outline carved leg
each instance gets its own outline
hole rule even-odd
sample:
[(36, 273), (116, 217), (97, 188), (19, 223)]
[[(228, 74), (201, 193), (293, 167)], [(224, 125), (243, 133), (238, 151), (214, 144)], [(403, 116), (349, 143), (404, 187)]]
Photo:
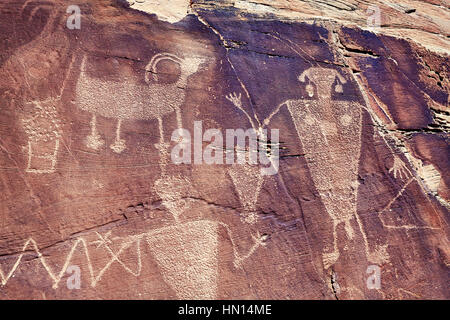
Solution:
[(327, 253), (323, 253), (322, 257), (323, 259), (324, 268), (327, 269), (336, 263), (336, 262), (339, 257), (339, 250), (337, 244), (337, 234), (336, 230), (338, 222), (337, 221), (333, 221), (333, 252)]
[(226, 230), (230, 239), (233, 251), (234, 259), (233, 264), (236, 269), (242, 268), (243, 262), (255, 253), (256, 250), (260, 247), (266, 247), (266, 241), (269, 237), (266, 235), (260, 235), (258, 231), (256, 232), (256, 236), (252, 234), (252, 238), (254, 242), (253, 244), (245, 255), (239, 253), (232, 233), (228, 225), (222, 222), (218, 222), (219, 225), (223, 226)]
[(160, 117), (156, 120), (158, 120), (158, 124), (159, 132), (160, 139), (158, 144), (155, 144), (155, 147), (158, 149), (160, 158), (159, 161), (159, 166), (161, 171), (161, 175), (163, 178), (166, 174), (166, 167), (169, 161), (169, 156), (170, 156), (168, 151), (169, 147), (170, 144), (165, 142), (164, 139), (164, 134), (163, 121), (161, 117)]
[(104, 142), (101, 138), (97, 131), (96, 124), (96, 116), (94, 113), (90, 124), (91, 126), (91, 133), (86, 139), (86, 146), (92, 149), (97, 150), (104, 144)]
[(59, 146), (59, 138), (58, 138), (47, 141), (38, 141), (28, 140), (28, 162), (26, 172), (31, 173), (43, 174), (44, 173), (52, 173), (56, 171), (56, 167), (57, 157)]
[(120, 153), (124, 151), (126, 147), (125, 143), (125, 140), (121, 139), (120, 136), (121, 124), (122, 120), (120, 119), (119, 119), (117, 124), (116, 133), (116, 137), (114, 143), (109, 147), (116, 153)]
[(348, 217), (344, 222), (345, 226), (345, 230), (348, 238), (350, 240), (352, 240), (354, 235), (353, 229), (351, 225), (351, 221), (352, 217)]

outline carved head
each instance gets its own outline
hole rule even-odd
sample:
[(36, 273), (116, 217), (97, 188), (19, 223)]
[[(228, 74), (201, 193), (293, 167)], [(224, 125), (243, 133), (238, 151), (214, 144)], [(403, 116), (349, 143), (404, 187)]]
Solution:
[(190, 57), (185, 59), (184, 58), (182, 65), (181, 64), (182, 74), (183, 74), (187, 76), (194, 74), (198, 71), (201, 64), (204, 63), (205, 59), (198, 57)]
[(199, 70), (200, 65), (206, 60), (199, 57), (190, 57), (183, 59), (173, 54), (167, 53), (161, 53), (154, 56), (147, 65), (145, 69), (147, 71), (145, 74), (145, 81), (150, 84), (150, 77), (152, 77), (154, 81), (158, 81), (157, 66), (159, 62), (165, 60), (169, 60), (179, 64), (181, 71), (180, 80), (185, 80), (191, 75), (195, 73)]
[(334, 69), (317, 67), (313, 67), (306, 70), (298, 77), (299, 81), (306, 84), (306, 89), (308, 96), (312, 98), (314, 97), (318, 100), (330, 100), (332, 95), (333, 90), (336, 92), (343, 93), (343, 85), (347, 82), (343, 76), (339, 72)]

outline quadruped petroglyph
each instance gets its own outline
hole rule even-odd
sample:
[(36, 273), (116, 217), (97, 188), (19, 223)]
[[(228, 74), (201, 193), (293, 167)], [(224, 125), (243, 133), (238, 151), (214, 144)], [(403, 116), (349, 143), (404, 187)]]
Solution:
[[(145, 73), (141, 75), (145, 80), (146, 86), (140, 84), (139, 75), (132, 79), (126, 79), (120, 82), (96, 78), (89, 75), (86, 64), (87, 57), (84, 56), (81, 66), (81, 73), (77, 83), (76, 94), (76, 103), (78, 107), (92, 113), (91, 133), (85, 141), (88, 147), (96, 150), (104, 144), (98, 132), (96, 125), (96, 116), (100, 116), (117, 119), (116, 136), (115, 141), (110, 147), (115, 153), (122, 153), (126, 147), (126, 142), (120, 137), (122, 120), (147, 120), (158, 119), (161, 123), (163, 116), (176, 111), (178, 124), (181, 128), (181, 121), (180, 108), (184, 101), (186, 93), (185, 89), (188, 77), (197, 72), (204, 59), (193, 57), (183, 59), (173, 54), (167, 53), (159, 53), (152, 57), (145, 69)], [(181, 73), (177, 81), (171, 84), (158, 83), (157, 65), (164, 60), (169, 60), (180, 65)]]

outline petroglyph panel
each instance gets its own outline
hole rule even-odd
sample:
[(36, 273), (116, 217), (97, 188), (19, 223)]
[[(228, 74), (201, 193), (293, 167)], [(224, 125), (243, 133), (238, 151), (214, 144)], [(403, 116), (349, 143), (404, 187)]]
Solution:
[[(382, 299), (449, 298), (448, 285), (449, 248), (448, 237), (448, 142), (446, 126), (449, 85), (447, 57), (426, 50), (410, 39), (386, 37), (386, 30), (376, 34), (336, 23), (363, 17), (368, 7), (362, 2), (336, 10), (329, 1), (293, 9), (292, 3), (282, 8), (272, 1), (256, 0), (251, 5), (229, 1), (136, 1), (130, 9), (123, 0), (79, 1), (81, 29), (67, 29), (67, 1), (4, 0), (0, 2), (0, 275), (0, 299)], [(258, 139), (258, 150), (266, 153), (278, 172), (266, 177), (261, 174), (270, 164), (175, 164), (171, 160), (173, 130), (182, 128), (192, 132), (196, 120), (225, 134), (226, 129), (254, 129)], [(398, 20), (419, 22), (420, 30), (407, 29), (409, 37), (430, 34), (443, 49), (442, 25), (427, 16), (433, 6), (433, 16), (445, 21), (433, 4), (420, 3), (416, 13), (403, 14), (402, 4), (388, 2), (378, 3), (389, 25)], [(376, 264), (381, 270), (381, 289), (367, 288), (367, 267)], [(72, 291), (66, 284), (78, 266), (81, 273), (81, 289)], [(279, 140), (270, 134), (278, 128)], [(294, 18), (287, 22), (278, 16)]]

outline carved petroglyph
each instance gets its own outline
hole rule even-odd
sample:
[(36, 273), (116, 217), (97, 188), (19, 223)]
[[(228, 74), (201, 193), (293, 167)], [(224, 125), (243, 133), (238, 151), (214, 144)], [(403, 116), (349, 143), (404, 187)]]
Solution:
[(268, 235), (261, 235), (257, 230), (256, 235), (252, 235), (253, 242), (254, 242), (252, 246), (246, 254), (244, 255), (241, 254), (237, 251), (234, 239), (231, 231), (228, 225), (224, 224), (226, 223), (219, 222), (219, 225), (223, 226), (226, 229), (232, 245), (233, 251), (234, 259), (233, 263), (235, 268), (242, 268), (242, 265), (244, 261), (254, 254), (255, 251), (260, 247), (266, 246), (266, 242), (268, 238)]
[(421, 226), (408, 224), (404, 225), (390, 225), (385, 222), (385, 219), (383, 213), (387, 212), (391, 207), (394, 202), (401, 197), (407, 188), (413, 181), (417, 181), (415, 177), (410, 177), (396, 195), (383, 209), (378, 212), (381, 221), (384, 227), (388, 229), (393, 229), (414, 230), (421, 229), (438, 230), (442, 228), (425, 226)]
[(160, 229), (147, 236), (146, 239), (155, 258), (161, 270), (163, 277), (168, 285), (176, 291), (178, 298), (183, 299), (214, 299), (217, 294), (218, 254), (218, 222), (204, 220), (185, 223)]
[[(56, 172), (57, 158), (62, 137), (61, 126), (57, 108), (61, 101), (62, 94), (65, 88), (74, 60), (72, 58), (65, 77), (62, 83), (59, 94), (46, 99), (26, 101), (23, 104), (24, 108), (22, 114), (19, 115), (24, 130), (28, 138), (28, 143), (24, 148), (27, 155), (27, 166), (25, 170), (27, 173), (44, 174)], [(32, 91), (28, 80), (30, 66), (25, 63), (23, 57), (18, 57), (17, 59), (22, 67), (24, 73), (26, 86)]]
[(6, 275), (0, 267), (0, 276), (2, 285), (5, 286), (12, 277), (18, 268), (23, 258), (26, 254), (30, 254), (30, 251), (34, 251), (37, 256), (39, 261), (46, 271), (53, 282), (53, 287), (54, 289), (58, 288), (60, 282), (69, 266), (78, 246), (81, 246), (85, 255), (90, 277), (90, 285), (94, 287), (113, 263), (117, 261), (120, 265), (124, 266), (125, 270), (135, 276), (139, 275), (141, 271), (140, 242), (136, 242), (137, 247), (138, 265), (138, 270), (135, 272), (125, 265), (119, 258), (122, 253), (133, 244), (133, 242), (123, 243), (118, 251), (114, 252), (107, 244), (105, 247), (111, 255), (111, 260), (107, 262), (105, 266), (96, 274), (95, 273), (90, 254), (89, 253), (89, 243), (83, 238), (78, 238), (73, 244), (59, 273), (56, 273), (50, 266), (45, 256), (40, 251), (36, 242), (32, 239), (27, 240), (24, 245), (21, 252), (10, 270)]
[(261, 189), (265, 178), (260, 173), (260, 169), (257, 165), (243, 164), (244, 165), (234, 164), (228, 171), (229, 174), (237, 191), (239, 198), (244, 210), (243, 217), (244, 222), (254, 224), (257, 219), (256, 206)]
[(333, 250), (323, 254), (324, 267), (328, 268), (336, 262), (340, 255), (337, 243), (337, 228), (342, 222), (348, 238), (353, 240), (354, 234), (352, 221), (356, 222), (364, 243), (366, 257), (373, 263), (382, 263), (388, 260), (387, 246), (376, 247), (371, 253), (364, 228), (357, 211), (358, 174), (361, 142), (362, 110), (363, 106), (356, 102), (348, 102), (332, 100), (332, 92), (342, 93), (346, 81), (336, 70), (316, 67), (307, 70), (299, 76), (299, 81), (306, 84), (306, 90), (310, 98), (315, 98), (315, 100), (296, 101), (292, 100), (285, 102), (292, 117), (303, 148), (305, 152), (305, 156), (314, 184), (320, 195), (325, 207), (333, 222)]
[[(74, 239), (72, 245), (60, 271), (56, 271), (50, 266), (47, 255), (42, 254), (36, 242), (31, 238), (26, 241), (11, 268), (6, 274), (0, 266), (1, 285), (5, 286), (13, 277), (25, 256), (34, 254), (38, 256), (35, 261), (40, 262), (52, 281), (54, 289), (58, 288), (60, 283), (77, 252), (81, 250), (84, 255), (89, 274), (90, 286), (95, 287), (114, 263), (119, 264), (127, 274), (137, 277), (141, 276), (142, 266), (142, 258), (141, 247), (143, 240), (147, 243), (159, 267), (163, 277), (167, 284), (175, 290), (179, 299), (212, 299), (217, 297), (218, 249), (218, 230), (221, 225), (225, 228), (232, 244), (234, 259), (233, 263), (236, 268), (241, 268), (244, 261), (252, 255), (258, 247), (264, 246), (268, 236), (253, 235), (254, 243), (246, 254), (242, 255), (237, 251), (234, 238), (228, 226), (221, 222), (205, 220), (198, 220), (161, 228), (138, 234), (122, 237), (111, 237), (112, 230), (103, 235), (95, 231), (97, 240), (90, 241), (84, 237)], [(92, 250), (104, 250), (110, 257), (103, 267), (98, 270), (92, 254)], [(124, 262), (130, 261), (129, 257), (122, 259), (121, 257), (130, 247), (137, 260), (134, 269)], [(115, 242), (117, 249), (112, 249)]]
[[(344, 229), (348, 238), (353, 239), (355, 235), (351, 222), (356, 222), (363, 239), (366, 255), (370, 261), (378, 263), (388, 259), (386, 246), (380, 247), (370, 253), (368, 240), (361, 221), (357, 213), (358, 172), (361, 144), (362, 106), (358, 102), (332, 100), (333, 91), (338, 94), (343, 92), (343, 85), (348, 81), (334, 69), (311, 67), (303, 72), (298, 78), (300, 82), (304, 83), (308, 99), (286, 101), (277, 106), (274, 110), (263, 122), (259, 129), (269, 125), (273, 117), (280, 111), (282, 107), (286, 106), (293, 120), (299, 138), (305, 153), (305, 157), (315, 186), (319, 193), (326, 209), (333, 222), (333, 243), (331, 251), (323, 253), (324, 268), (328, 268), (336, 262), (340, 255), (337, 240), (337, 229), (340, 224), (344, 224)], [(238, 108), (243, 111), (240, 95), (233, 94), (226, 97)], [(401, 171), (404, 167), (396, 167), (395, 174)]]
[(22, 123), (29, 140), (26, 148), (28, 155), (26, 172), (31, 173), (54, 173), (57, 162), (57, 156), (59, 148), (61, 134), (60, 133), (60, 122), (57, 116), (56, 104), (59, 100), (51, 98), (43, 101), (33, 101), (25, 103), (25, 107), (28, 112), (26, 116), (22, 119)]
[(402, 160), (396, 156), (395, 155), (393, 165), (391, 169), (389, 169), (389, 172), (393, 174), (395, 178), (406, 178), (409, 176), (411, 176), (411, 172), (410, 171)]
[[(242, 94), (240, 93), (238, 94), (234, 92), (226, 96), (226, 99), (233, 103), (234, 106), (244, 113), (247, 118), (249, 121), (253, 129), (259, 131), (258, 128), (253, 120), (244, 108), (243, 109), (242, 102)], [(268, 124), (267, 122), (266, 126)]]
[[(182, 59), (173, 54), (163, 53), (154, 56), (145, 68), (145, 73), (143, 77), (148, 86), (140, 85), (141, 79), (137, 76), (133, 76), (120, 82), (96, 78), (89, 75), (86, 64), (87, 56), (84, 57), (81, 66), (81, 74), (77, 82), (76, 95), (76, 103), (81, 109), (92, 113), (91, 132), (86, 141), (87, 146), (94, 149), (101, 147), (103, 143), (96, 129), (96, 114), (104, 117), (118, 119), (115, 141), (110, 147), (115, 153), (121, 153), (126, 147), (125, 141), (120, 137), (122, 120), (147, 120), (156, 119), (160, 120), (169, 113), (176, 112), (178, 125), (181, 126), (180, 106), (184, 103), (185, 91), (188, 77), (197, 72), (204, 59), (193, 57)], [(164, 60), (169, 60), (180, 65), (181, 73), (177, 81), (171, 84), (158, 83), (157, 69), (158, 63)]]
[[(56, 172), (58, 151), (62, 142), (61, 123), (58, 113), (59, 106), (74, 60), (66, 60), (67, 67), (64, 78), (58, 87), (58, 93), (53, 92), (48, 96), (43, 96), (45, 90), (40, 89), (46, 81), (56, 81), (53, 76), (56, 72), (54, 67), (58, 65), (59, 58), (70, 56), (66, 49), (67, 39), (64, 35), (54, 42), (54, 28), (61, 18), (61, 14), (52, 2), (27, 0), (19, 4), (21, 15), (30, 23), (39, 16), (39, 21), (45, 25), (29, 42), (22, 43), (8, 58), (4, 65), (3, 73), (7, 74), (15, 87), (20, 87), (23, 96), (27, 97), (22, 103), (24, 109), (16, 108), (23, 128), (28, 137), (28, 141), (23, 148), (26, 158), (26, 167), (25, 172), (35, 174), (47, 174)], [(46, 54), (42, 52), (42, 48), (53, 48)], [(48, 14), (42, 15), (42, 11)], [(51, 80), (48, 76), (52, 76)]]
[(339, 256), (339, 250), (337, 244), (337, 228), (342, 222), (348, 238), (353, 240), (354, 232), (351, 222), (356, 220), (365, 241), (367, 253), (369, 249), (365, 233), (356, 211), (356, 206), (358, 183), (358, 172), (361, 142), (361, 131), (362, 111), (359, 103), (332, 100), (332, 92), (342, 93), (346, 80), (334, 69), (311, 68), (299, 75), (299, 81), (306, 84), (306, 90), (309, 97), (316, 100), (292, 100), (285, 102), (292, 117), (297, 132), (300, 139), (314, 184), (320, 195), (324, 205), (333, 222), (333, 251), (323, 254), (324, 268), (328, 268), (336, 262)]
[(421, 296), (415, 293), (408, 290), (402, 288), (398, 288), (397, 291), (397, 295), (398, 293), (399, 300), (405, 300), (403, 299), (411, 300), (411, 296), (412, 297), (415, 299), (423, 299)]
[(91, 121), (91, 133), (86, 139), (86, 145), (90, 148), (94, 150), (98, 150), (104, 143), (99, 134), (98, 134), (96, 122), (96, 115), (93, 115)]
[[(238, 193), (239, 199), (244, 209), (243, 215), (244, 219), (244, 222), (254, 224), (257, 219), (256, 206), (265, 178), (258, 166), (250, 164), (249, 157), (250, 150), (246, 154), (246, 162), (243, 164), (234, 164), (227, 170)], [(270, 122), (269, 120), (264, 121), (264, 124), (257, 126), (255, 123), (261, 124), (257, 118), (253, 119), (251, 117), (244, 108), (242, 104), (242, 94), (233, 92), (225, 97), (228, 100), (238, 109), (244, 113), (256, 134), (258, 141), (258, 149), (263, 148), (267, 151), (268, 146), (269, 146), (267, 137), (263, 130)], [(273, 157), (271, 154), (268, 158), (270, 162), (274, 161)]]

